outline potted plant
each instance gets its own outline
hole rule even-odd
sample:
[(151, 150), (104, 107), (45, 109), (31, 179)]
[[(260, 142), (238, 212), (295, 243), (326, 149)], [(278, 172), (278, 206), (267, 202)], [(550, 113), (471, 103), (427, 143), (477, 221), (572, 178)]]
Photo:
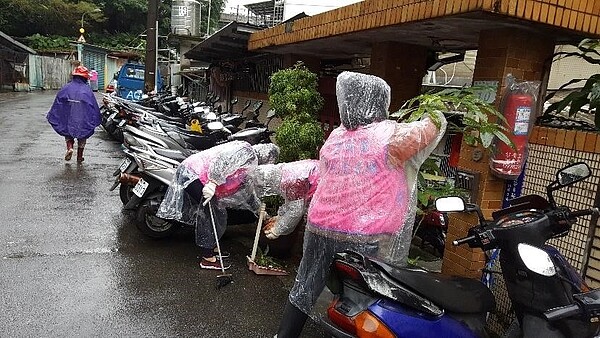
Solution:
[[(324, 141), (324, 133), (317, 119), (317, 113), (323, 108), (323, 99), (318, 90), (318, 75), (309, 70), (300, 62), (291, 67), (275, 72), (271, 77), (271, 81), (269, 89), (269, 102), (277, 117), (282, 118), (282, 124), (276, 129), (275, 142), (280, 148), (279, 162), (289, 162), (306, 159), (313, 159), (318, 158), (318, 152)], [(282, 236), (276, 240), (263, 239), (269, 246), (269, 251), (272, 255), (280, 257), (290, 254), (290, 249), (297, 241), (299, 231), (301, 227), (297, 227), (293, 233), (287, 236)], [(270, 215), (276, 214), (278, 208), (283, 202), (280, 197), (271, 197), (264, 200)]]
[(324, 133), (317, 119), (317, 113), (323, 108), (323, 99), (318, 90), (318, 81), (317, 74), (311, 72), (300, 62), (290, 68), (281, 70), (272, 75), (269, 91), (269, 102), (277, 117), (281, 118), (282, 122), (276, 132), (275, 140), (280, 149), (280, 161), (287, 162), (318, 157), (319, 148), (323, 144)]

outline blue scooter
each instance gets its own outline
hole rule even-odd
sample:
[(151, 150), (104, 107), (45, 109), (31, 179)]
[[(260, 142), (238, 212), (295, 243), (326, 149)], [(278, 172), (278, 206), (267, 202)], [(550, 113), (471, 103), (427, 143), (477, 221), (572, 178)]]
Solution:
[[(591, 307), (600, 314), (600, 295), (589, 290), (577, 272), (557, 250), (545, 244), (548, 239), (566, 235), (579, 216), (598, 214), (597, 208), (571, 212), (567, 207), (557, 206), (552, 195), (553, 191), (590, 177), (590, 169), (584, 162), (567, 166), (558, 172), (556, 180), (547, 187), (548, 199), (533, 194), (513, 200), (508, 208), (495, 212), (492, 221), (486, 222), (479, 208), (455, 196), (436, 200), (436, 208), (441, 212), (476, 211), (481, 223), (470, 229), (467, 237), (454, 241), (453, 245), (467, 244), (471, 247), (486, 250), (501, 249), (500, 262), (508, 292), (517, 316), (516, 326), (508, 333), (508, 337), (594, 337), (599, 331), (598, 320), (590, 320)], [(323, 325), (334, 337), (488, 337), (485, 327), (487, 314), (495, 309), (495, 300), (490, 290), (477, 280), (446, 276), (416, 268), (391, 266), (379, 260), (351, 252), (337, 253), (328, 287), (335, 296), (328, 308)], [(595, 305), (586, 307), (582, 305), (586, 301)]]

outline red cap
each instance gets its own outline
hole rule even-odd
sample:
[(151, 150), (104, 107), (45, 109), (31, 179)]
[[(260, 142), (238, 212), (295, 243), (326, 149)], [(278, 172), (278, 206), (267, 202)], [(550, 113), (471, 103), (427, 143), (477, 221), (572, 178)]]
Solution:
[(78, 66), (73, 70), (72, 75), (74, 75), (81, 76), (87, 79), (91, 78), (90, 77), (89, 71), (86, 67), (82, 66)]

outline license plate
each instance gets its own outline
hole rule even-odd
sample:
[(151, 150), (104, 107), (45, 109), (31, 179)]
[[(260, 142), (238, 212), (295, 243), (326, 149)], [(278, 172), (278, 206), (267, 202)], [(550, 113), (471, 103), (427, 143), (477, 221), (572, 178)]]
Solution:
[(112, 114), (108, 117), (108, 121), (112, 121), (117, 114), (117, 112), (116, 112)]
[(148, 186), (148, 183), (141, 178), (140, 179), (137, 184), (136, 184), (132, 190), (133, 193), (140, 198), (143, 196)]
[(131, 160), (129, 158), (125, 158), (121, 164), (119, 168), (120, 172), (125, 172), (128, 167), (131, 163)]
[(120, 127), (124, 126), (127, 121), (126, 120), (122, 120), (118, 125)]

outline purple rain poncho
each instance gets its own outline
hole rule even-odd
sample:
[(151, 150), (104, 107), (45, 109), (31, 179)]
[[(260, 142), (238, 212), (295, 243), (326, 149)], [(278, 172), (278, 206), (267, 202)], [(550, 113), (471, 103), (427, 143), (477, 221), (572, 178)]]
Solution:
[(96, 127), (100, 125), (101, 121), (100, 111), (95, 97), (91, 89), (82, 77), (74, 76), (72, 80), (61, 88), (57, 94), (54, 102), (50, 110), (47, 114), (47, 120), (58, 134), (67, 137), (79, 139), (87, 139), (93, 134)]

